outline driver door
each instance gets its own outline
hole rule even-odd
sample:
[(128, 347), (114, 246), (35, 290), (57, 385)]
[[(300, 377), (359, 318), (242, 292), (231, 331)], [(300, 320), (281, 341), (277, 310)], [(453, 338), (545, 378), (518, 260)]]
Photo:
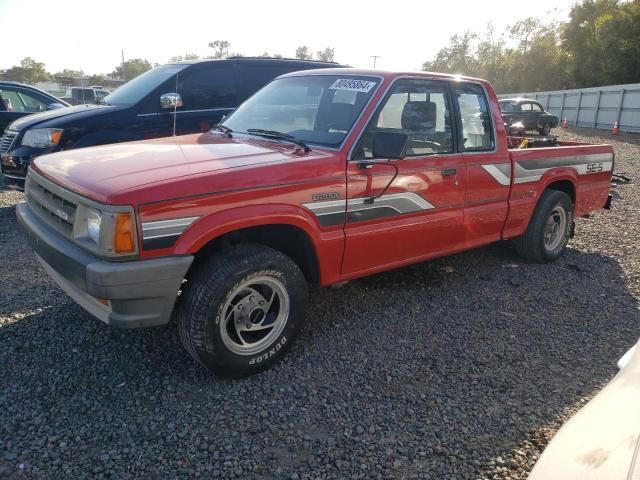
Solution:
[[(407, 78), (396, 81), (375, 113), (353, 151), (347, 166), (347, 221), (345, 225), (346, 243), (342, 272), (346, 276), (374, 272), (459, 250), (464, 244), (463, 212), (466, 169), (462, 156), (456, 152), (453, 109), (450, 90), (447, 82)], [(395, 132), (407, 135), (406, 156), (401, 159), (392, 159), (387, 163), (371, 163), (385, 160), (373, 158), (373, 139), (376, 132)]]

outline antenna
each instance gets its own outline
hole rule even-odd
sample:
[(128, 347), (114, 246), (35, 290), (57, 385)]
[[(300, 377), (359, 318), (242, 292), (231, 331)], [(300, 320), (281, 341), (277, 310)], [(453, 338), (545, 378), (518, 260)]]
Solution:
[(369, 57), (372, 59), (373, 59), (373, 68), (375, 69), (376, 67), (377, 59), (382, 57), (378, 55), (373, 55)]
[[(175, 138), (176, 134), (176, 128), (177, 108), (177, 98), (175, 98), (174, 101), (174, 107), (173, 128), (173, 135)], [(175, 89), (176, 95), (178, 92), (178, 78), (179, 72), (176, 72), (176, 85)]]
[(124, 51), (125, 50), (121, 49), (121, 55), (122, 63), (121, 61), (122, 71), (122, 79), (125, 83), (126, 82), (125, 63)]

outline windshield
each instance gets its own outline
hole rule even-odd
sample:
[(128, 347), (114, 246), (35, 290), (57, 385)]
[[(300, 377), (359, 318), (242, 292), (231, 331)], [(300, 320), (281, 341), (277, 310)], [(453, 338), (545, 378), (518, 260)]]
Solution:
[(510, 101), (501, 101), (503, 102), (499, 102), (499, 107), (500, 105), (501, 112), (514, 112), (518, 111), (516, 102)]
[(183, 69), (188, 65), (172, 64), (157, 67), (142, 74), (126, 83), (104, 98), (104, 102), (110, 105), (123, 106), (128, 106), (133, 105), (142, 99), (153, 90), (159, 86), (168, 79)]
[(309, 75), (289, 77), (278, 79), (265, 87), (240, 106), (223, 124), (235, 132), (251, 133), (250, 130), (261, 129), (281, 132), (307, 143), (331, 147), (339, 146), (374, 93), (379, 82), (377, 78), (345, 75)]

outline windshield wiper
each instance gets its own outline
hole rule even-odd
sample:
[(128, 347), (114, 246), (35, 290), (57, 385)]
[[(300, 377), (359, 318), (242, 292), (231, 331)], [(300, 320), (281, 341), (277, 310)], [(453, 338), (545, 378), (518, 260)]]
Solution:
[(227, 137), (232, 138), (233, 138), (232, 135), (233, 130), (226, 126), (221, 124), (215, 124), (213, 127), (213, 129), (217, 129), (223, 132)]
[(247, 133), (256, 135), (268, 138), (280, 139), (288, 141), (297, 145), (301, 147), (306, 152), (311, 151), (311, 148), (303, 141), (293, 136), (286, 133), (272, 130), (268, 130), (251, 128), (252, 129), (247, 129)]

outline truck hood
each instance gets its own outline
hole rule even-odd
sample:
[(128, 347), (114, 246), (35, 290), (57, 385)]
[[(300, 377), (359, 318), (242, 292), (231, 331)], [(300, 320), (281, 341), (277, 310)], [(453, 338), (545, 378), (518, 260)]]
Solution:
[[(104, 114), (123, 109), (120, 107), (105, 105), (90, 104), (88, 105), (80, 105), (56, 109), (25, 116), (14, 121), (8, 128), (15, 131), (21, 131), (28, 128), (32, 128), (37, 125), (44, 127), (57, 127), (61, 125), (55, 120), (64, 120), (65, 123), (70, 120), (77, 121), (89, 116), (95, 116), (97, 113)], [(40, 125), (53, 120), (52, 125)]]
[[(248, 185), (238, 183), (244, 175), (234, 177), (233, 185), (228, 179), (221, 179), (217, 172), (245, 168), (286, 161), (301, 156), (318, 156), (318, 153), (304, 154), (295, 145), (266, 141), (252, 137), (231, 139), (219, 133), (206, 133), (93, 147), (59, 152), (35, 158), (31, 168), (58, 184), (99, 202), (112, 204), (133, 203), (129, 199), (136, 198), (135, 204), (214, 192), (218, 190), (241, 188)], [(194, 182), (195, 177), (207, 176), (207, 182)], [(140, 194), (127, 195), (134, 191)]]

